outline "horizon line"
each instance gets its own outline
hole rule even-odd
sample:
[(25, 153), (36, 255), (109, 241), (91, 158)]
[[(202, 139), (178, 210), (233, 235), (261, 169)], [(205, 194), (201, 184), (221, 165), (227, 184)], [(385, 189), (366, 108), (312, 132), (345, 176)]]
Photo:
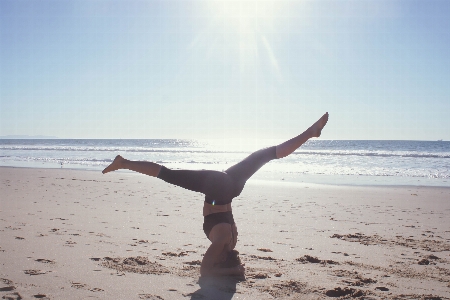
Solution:
[[(37, 135), (7, 135), (5, 136), (0, 136), (0, 140), (40, 140), (38, 139), (47, 140), (95, 140), (203, 140), (230, 139), (234, 138), (70, 138), (53, 136)], [(417, 139), (356, 139), (329, 139), (315, 138), (316, 140), (329, 141), (427, 141), (446, 142), (450, 140), (438, 139), (429, 140)], [(262, 140), (275, 140), (272, 138), (259, 138)]]

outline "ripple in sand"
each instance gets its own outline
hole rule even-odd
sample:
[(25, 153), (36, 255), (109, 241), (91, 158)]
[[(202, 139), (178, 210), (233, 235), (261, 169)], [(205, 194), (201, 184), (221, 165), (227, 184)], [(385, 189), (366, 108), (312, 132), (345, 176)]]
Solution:
[(169, 273), (169, 270), (165, 267), (158, 263), (149, 261), (147, 257), (138, 256), (136, 257), (120, 258), (122, 257), (114, 258), (106, 257), (102, 259), (101, 265), (105, 267), (117, 270), (117, 271), (144, 274), (153, 274), (158, 275), (166, 273)]
[(188, 255), (186, 252), (183, 251), (179, 253), (170, 252), (166, 252), (162, 253), (162, 255), (167, 256), (176, 257), (180, 257)]
[(364, 245), (384, 245), (401, 246), (411, 248), (421, 248), (424, 250), (434, 252), (450, 251), (450, 245), (442, 241), (436, 240), (432, 240), (428, 239), (418, 240), (410, 238), (405, 238), (401, 236), (396, 236), (395, 240), (391, 239), (391, 240), (384, 238), (376, 234), (372, 236), (370, 236), (360, 233), (353, 234), (345, 234), (347, 235), (335, 234), (330, 237), (335, 238), (350, 242), (357, 242)]
[(360, 287), (375, 283), (378, 281), (371, 278), (368, 278), (362, 276), (362, 275), (355, 271), (339, 270), (337, 270), (333, 272), (339, 277), (346, 277), (348, 278), (342, 280), (342, 282), (350, 286), (360, 286)]
[(277, 259), (274, 258), (269, 256), (267, 257), (260, 256), (254, 255), (249, 255), (249, 258), (257, 259), (266, 260), (272, 261), (276, 261)]
[(17, 292), (15, 292), (7, 294), (2, 297), (3, 299), (14, 300), (19, 300), (23, 299), (21, 295)]
[(306, 289), (307, 284), (302, 282), (290, 280), (291, 281), (283, 281), (279, 283), (276, 283), (269, 287), (263, 289), (263, 292), (266, 292), (275, 298), (280, 298), (292, 295), (298, 293), (304, 294), (308, 292)]
[(298, 261), (302, 263), (312, 263), (329, 264), (333, 264), (338, 265), (339, 263), (332, 260), (322, 260), (312, 256), (308, 255), (304, 255), (303, 257), (295, 259)]

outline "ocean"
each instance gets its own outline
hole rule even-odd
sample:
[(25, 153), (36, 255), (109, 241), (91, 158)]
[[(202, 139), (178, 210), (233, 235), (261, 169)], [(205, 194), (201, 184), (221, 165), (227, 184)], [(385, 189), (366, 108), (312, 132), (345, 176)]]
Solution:
[[(450, 141), (420, 141), (330, 140), (312, 139), (306, 143), (293, 154), (285, 158), (270, 162), (254, 175), (250, 180), (266, 180), (278, 182), (301, 182), (323, 184), (365, 185), (400, 185), (443, 186), (450, 187)], [(252, 152), (261, 148), (277, 143), (279, 141), (211, 140), (145, 139), (134, 140), (130, 139), (0, 139), (0, 166), (42, 168), (61, 168), (90, 170), (99, 172), (111, 162), (118, 153), (128, 159), (153, 161), (174, 169), (209, 169), (221, 171), (238, 162)]]

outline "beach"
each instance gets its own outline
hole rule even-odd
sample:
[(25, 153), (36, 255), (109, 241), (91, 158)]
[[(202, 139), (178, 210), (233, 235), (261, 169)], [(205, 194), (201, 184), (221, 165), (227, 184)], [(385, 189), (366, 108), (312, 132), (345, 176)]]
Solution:
[(0, 279), (0, 297), (7, 299), (286, 299), (326, 299), (330, 298), (375, 299), (450, 299), (450, 188), (421, 186), (367, 186), (327, 185), (278, 181), (250, 180), (241, 195), (233, 200), (233, 213), (239, 232), (237, 248), (246, 268), (246, 278), (200, 278), (199, 264), (209, 244), (202, 230), (203, 195), (173, 186), (155, 178), (126, 172), (116, 172), (104, 175), (97, 171), (0, 167)]

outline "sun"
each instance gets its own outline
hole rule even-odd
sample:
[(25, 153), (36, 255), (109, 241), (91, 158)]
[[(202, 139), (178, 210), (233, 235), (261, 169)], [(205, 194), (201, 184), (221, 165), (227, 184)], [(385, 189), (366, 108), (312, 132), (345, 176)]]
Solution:
[(275, 11), (280, 11), (285, 5), (285, 1), (276, 1), (226, 0), (208, 1), (209, 11), (214, 22), (211, 31), (217, 34), (222, 34), (224, 38), (224, 43), (227, 47), (231, 47), (239, 55), (239, 64), (242, 72), (250, 69), (253, 70), (261, 60), (267, 60), (276, 73), (280, 73), (278, 61), (271, 42), (271, 38), (275, 33), (275, 26), (276, 20)]
[(273, 8), (274, 2), (264, 1), (222, 1), (218, 3), (218, 8), (223, 14), (224, 25), (235, 31), (237, 39), (239, 43), (239, 50), (240, 62), (242, 67), (250, 66), (254, 67), (261, 55), (260, 51), (265, 50), (268, 55), (274, 67), (278, 68), (278, 64), (271, 45), (266, 36), (273, 31)]

